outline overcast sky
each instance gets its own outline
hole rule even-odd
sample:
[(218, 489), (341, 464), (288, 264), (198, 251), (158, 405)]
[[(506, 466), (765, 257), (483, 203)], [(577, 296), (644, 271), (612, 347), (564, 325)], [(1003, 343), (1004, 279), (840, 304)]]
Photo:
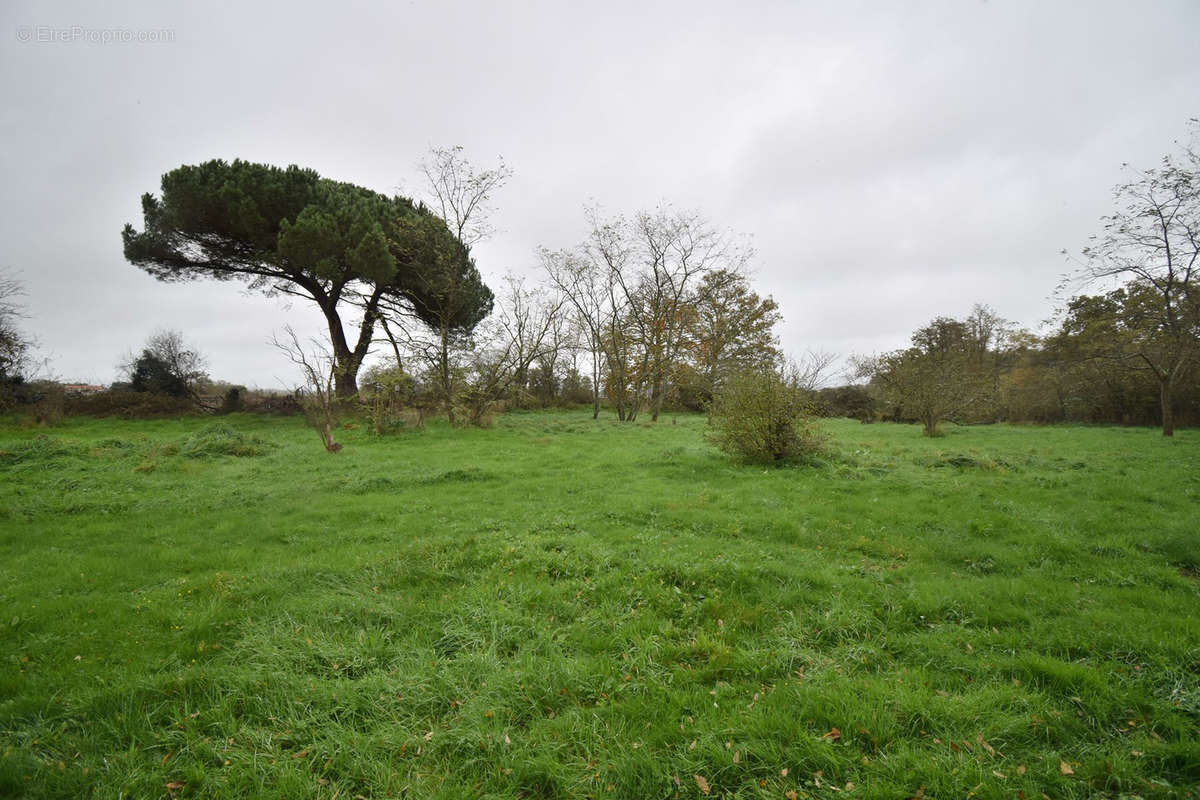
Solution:
[(1200, 114), (1200, 2), (937, 1), (933, 2), (509, 3), (462, 2), (234, 4), (222, 12), (212, 3), (63, 3), (3, 1), (0, 34), (0, 265), (15, 269), (27, 288), (28, 327), (60, 378), (109, 383), (121, 358), (157, 329), (178, 328), (208, 356), (213, 377), (270, 388), (295, 379), (267, 339), (285, 324), (317, 332), (321, 317), (314, 307), (245, 294), (234, 284), (161, 284), (123, 260), (119, 233), (126, 221), (141, 227), (140, 194), (157, 191), (162, 172), (215, 157), (300, 165), (383, 192), (417, 188), (415, 166), (430, 146), (460, 144), (480, 166), (503, 157), (516, 174), (496, 200), (498, 235), (475, 249), (480, 269), (492, 284), (506, 272), (537, 274), (536, 246), (569, 247), (585, 237), (584, 204), (627, 214), (664, 202), (701, 211), (719, 226), (754, 237), (756, 287), (782, 306), (784, 350), (866, 353), (904, 346), (912, 330), (937, 315), (963, 316), (977, 301), (1032, 329), (1053, 312), (1055, 286), (1068, 264), (1059, 251), (1080, 249), (1108, 210), (1123, 161), (1150, 167), (1188, 133), (1187, 120)]

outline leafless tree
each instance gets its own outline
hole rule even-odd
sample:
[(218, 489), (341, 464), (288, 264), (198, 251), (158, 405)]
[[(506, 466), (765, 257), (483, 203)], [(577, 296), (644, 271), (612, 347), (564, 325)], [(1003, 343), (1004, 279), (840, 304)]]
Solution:
[(430, 205), (462, 243), (469, 247), (492, 235), (495, 231), (490, 219), (493, 209), (490, 204), (493, 196), (514, 174), (501, 158), (496, 168), (477, 170), (464, 155), (462, 146), (455, 145), (450, 147), (432, 147), (429, 156), (418, 166), (425, 180), (425, 189)]
[(606, 217), (597, 207), (585, 209), (590, 230), (586, 241), (574, 251), (542, 252), (543, 264), (555, 286), (570, 300), (593, 360), (594, 415), (598, 415), (601, 361), (605, 371), (607, 394), (621, 420), (634, 421), (643, 406), (647, 406), (656, 422), (671, 389), (671, 380), (688, 342), (694, 289), (702, 276), (715, 270), (741, 271), (751, 255), (751, 250), (695, 212), (682, 212), (666, 207), (636, 214), (632, 221), (621, 216)]
[(1154, 374), (1159, 384), (1163, 436), (1174, 435), (1173, 399), (1176, 386), (1200, 356), (1200, 150), (1200, 121), (1193, 120), (1193, 140), (1178, 153), (1165, 156), (1156, 168), (1132, 171), (1130, 180), (1114, 188), (1117, 211), (1103, 219), (1103, 229), (1082, 252), (1081, 276), (1088, 281), (1115, 279), (1126, 282), (1131, 303), (1121, 305), (1127, 311), (1120, 323), (1130, 333), (1131, 354)]
[(478, 169), (465, 157), (462, 146), (432, 148), (428, 156), (417, 166), (425, 182), (419, 193), (452, 232), (462, 248), (462, 253), (427, 253), (425, 260), (436, 265), (417, 277), (423, 291), (382, 298), (379, 306), (381, 327), (399, 365), (405, 349), (427, 364), (436, 375), (444, 411), (452, 425), (455, 421), (456, 375), (476, 325), (491, 312), (493, 299), (470, 257), (470, 248), (495, 232), (491, 220), (493, 195), (511, 178), (512, 170), (501, 160), (496, 168)]
[(823, 386), (829, 378), (831, 370), (837, 360), (837, 354), (824, 351), (809, 349), (790, 365), (790, 373), (796, 386), (810, 393), (815, 392)]
[(336, 395), (336, 360), (326, 347), (316, 339), (310, 341), (311, 348), (305, 348), (291, 326), (284, 328), (285, 336), (282, 340), (277, 336), (273, 337), (272, 344), (287, 356), (301, 370), (302, 384), (295, 389), (295, 394), (304, 412), (308, 422), (319, 434), (327, 452), (336, 453), (342, 449), (342, 444), (335, 442), (333, 432), (339, 422), (341, 413), (341, 402)]
[(473, 424), (481, 424), (496, 403), (508, 392), (525, 390), (531, 365), (538, 360), (545, 358), (562, 346), (562, 310), (566, 300), (560, 295), (537, 288), (527, 288), (523, 280), (510, 276), (505, 281), (507, 287), (495, 316), (480, 332), (472, 359), (471, 378), (466, 400), (470, 419)]
[(647, 398), (653, 422), (657, 420), (665, 401), (671, 372), (678, 362), (686, 341), (689, 322), (691, 292), (701, 277), (714, 270), (725, 269), (737, 272), (744, 268), (752, 254), (749, 248), (715, 227), (697, 212), (660, 208), (655, 211), (638, 213), (626, 235), (634, 254), (635, 272), (614, 268), (614, 278), (626, 301), (630, 321), (638, 337), (642, 369), (649, 394)]
[(593, 418), (599, 417), (602, 371), (606, 359), (610, 367), (621, 361), (610, 345), (612, 338), (609, 333), (614, 327), (614, 316), (619, 315), (620, 307), (614, 307), (616, 298), (608, 270), (603, 270), (583, 253), (572, 251), (552, 251), (542, 249), (541, 260), (552, 284), (570, 304), (574, 323), (591, 363)]
[(0, 268), (0, 379), (20, 376), (27, 370), (32, 342), (20, 329), (19, 321), (25, 316), (20, 299), (25, 294), (23, 285), (10, 270)]
[(167, 329), (158, 331), (147, 338), (140, 352), (127, 352), (118, 366), (118, 371), (136, 390), (169, 395), (188, 399), (202, 406), (201, 387), (208, 381), (207, 360), (197, 349), (186, 342), (182, 333), (177, 330)]

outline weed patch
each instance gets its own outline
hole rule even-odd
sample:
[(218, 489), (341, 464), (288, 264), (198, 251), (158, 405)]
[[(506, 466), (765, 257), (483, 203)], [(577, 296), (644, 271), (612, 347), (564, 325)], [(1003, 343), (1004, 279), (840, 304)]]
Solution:
[(260, 437), (245, 434), (225, 424), (213, 423), (186, 437), (179, 443), (179, 454), (187, 458), (199, 459), (217, 456), (251, 457), (264, 455), (270, 448), (270, 443)]

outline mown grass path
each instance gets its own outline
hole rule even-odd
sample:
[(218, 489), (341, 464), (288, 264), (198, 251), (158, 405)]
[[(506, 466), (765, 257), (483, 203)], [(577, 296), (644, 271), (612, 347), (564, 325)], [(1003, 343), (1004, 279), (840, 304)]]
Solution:
[(0, 797), (534, 797), (945, 798), (1196, 797), (1200, 771), (1200, 434), (1184, 430), (1168, 441), (1147, 429), (971, 427), (928, 441), (913, 427), (829, 421), (830, 454), (815, 466), (767, 470), (735, 464), (707, 445), (697, 416), (632, 427), (578, 412), (503, 416), (492, 430), (445, 429), (381, 439), (344, 430), (345, 451), (331, 457), (298, 421), (239, 417), (148, 422), (74, 421), (48, 432), (0, 426)]

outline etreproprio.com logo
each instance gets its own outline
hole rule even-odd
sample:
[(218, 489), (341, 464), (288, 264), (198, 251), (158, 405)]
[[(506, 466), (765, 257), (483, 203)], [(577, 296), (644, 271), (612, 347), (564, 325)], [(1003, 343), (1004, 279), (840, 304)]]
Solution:
[(36, 43), (67, 44), (74, 43), (97, 44), (155, 43), (174, 42), (176, 32), (172, 29), (95, 28), (77, 25), (63, 27), (44, 25), (18, 26), (16, 30), (16, 39), (22, 43)]

